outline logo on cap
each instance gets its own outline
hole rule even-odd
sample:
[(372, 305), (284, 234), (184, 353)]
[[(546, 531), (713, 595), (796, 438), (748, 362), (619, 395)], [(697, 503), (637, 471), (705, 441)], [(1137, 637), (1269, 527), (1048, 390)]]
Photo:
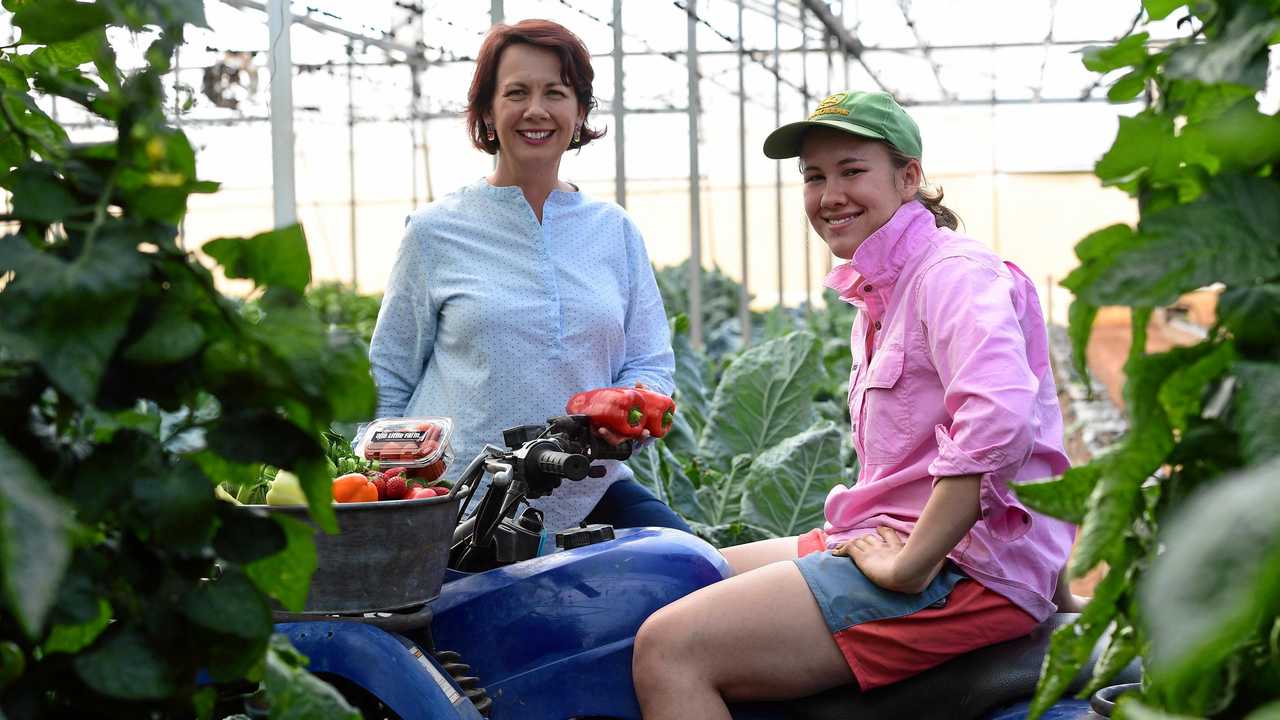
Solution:
[(822, 101), (809, 117), (810, 120), (822, 115), (836, 114), (845, 116), (849, 116), (849, 110), (839, 106), (846, 100), (848, 94), (844, 92), (840, 92), (829, 96)]

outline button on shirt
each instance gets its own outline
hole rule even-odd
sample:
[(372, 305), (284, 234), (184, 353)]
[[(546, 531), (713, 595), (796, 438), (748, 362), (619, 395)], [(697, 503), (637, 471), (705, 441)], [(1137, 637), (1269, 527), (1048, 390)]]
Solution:
[(887, 526), (909, 536), (939, 477), (980, 475), (980, 520), (948, 556), (977, 581), (1001, 594), (1041, 621), (1055, 610), (1051, 599), (1074, 537), (1074, 525), (1026, 510), (1009, 488), (1010, 481), (1044, 479), (1064, 472), (1070, 466), (1063, 448), (1061, 414), (1049, 360), (1047, 334), (1033, 283), (1013, 264), (1003, 262), (982, 244), (945, 228), (937, 228), (929, 210), (915, 200), (902, 206), (888, 222), (859, 246), (851, 261), (833, 269), (825, 283), (860, 310), (853, 323), (849, 405), (853, 442), (861, 463), (857, 485), (833, 487), (824, 506), (831, 546)]
[[(432, 204), (412, 216), (389, 279), (371, 345), (370, 357), (378, 390), (378, 417), (447, 416), (455, 421), (454, 460), (447, 474), (453, 480), (486, 443), (501, 445), (503, 428), (543, 422), (563, 413), (569, 396), (585, 389), (641, 383), (666, 394), (673, 393), (674, 360), (666, 317), (642, 238), (625, 211), (613, 203), (590, 200), (579, 192), (553, 191), (546, 201), (541, 224), (518, 187), (494, 187), (483, 179)], [(552, 495), (532, 502), (544, 512), (548, 532), (581, 522), (614, 480), (632, 476), (626, 465), (606, 460), (607, 476), (563, 483)]]

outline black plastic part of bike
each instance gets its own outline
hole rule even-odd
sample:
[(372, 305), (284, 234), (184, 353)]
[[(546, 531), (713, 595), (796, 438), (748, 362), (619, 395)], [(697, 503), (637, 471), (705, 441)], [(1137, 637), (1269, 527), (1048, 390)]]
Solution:
[(471, 674), (471, 667), (463, 662), (458, 652), (444, 650), (433, 653), (435, 658), (440, 665), (453, 679), (482, 716), (488, 717), (492, 709), (492, 700), (487, 695), (485, 688), (479, 685), (479, 679)]

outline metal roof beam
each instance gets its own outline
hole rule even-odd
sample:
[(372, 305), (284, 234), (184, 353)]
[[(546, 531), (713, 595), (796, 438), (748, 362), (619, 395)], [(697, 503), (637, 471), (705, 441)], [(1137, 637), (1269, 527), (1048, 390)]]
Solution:
[[(305, 15), (292, 14), (292, 22), (322, 32), (334, 33), (368, 45), (378, 47), (384, 50), (403, 53), (411, 59), (425, 62), (425, 56), (421, 49), (400, 43), (355, 32), (319, 21)], [(254, 0), (221, 0), (226, 4), (239, 9), (251, 9), (266, 13), (267, 9), (265, 3)]]

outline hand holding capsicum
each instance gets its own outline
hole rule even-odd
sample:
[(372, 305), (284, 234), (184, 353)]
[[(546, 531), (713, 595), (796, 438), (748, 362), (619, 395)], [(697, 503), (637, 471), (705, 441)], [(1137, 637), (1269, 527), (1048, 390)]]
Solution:
[(671, 426), (676, 408), (674, 401), (664, 394), (649, 390), (638, 382), (634, 389), (613, 387), (586, 391), (574, 395), (567, 404), (566, 411), (572, 414), (584, 414), (590, 416), (593, 427), (608, 442), (616, 445), (628, 439), (665, 436)]
[(593, 427), (609, 442), (616, 445), (628, 439), (639, 438), (647, 436), (644, 400), (636, 390), (626, 388), (608, 387), (580, 392), (571, 397), (566, 406), (566, 413), (588, 415)]
[(636, 391), (640, 394), (645, 406), (646, 428), (651, 436), (661, 438), (667, 434), (673, 422), (676, 405), (672, 398), (664, 394), (647, 389), (642, 383), (636, 383)]

